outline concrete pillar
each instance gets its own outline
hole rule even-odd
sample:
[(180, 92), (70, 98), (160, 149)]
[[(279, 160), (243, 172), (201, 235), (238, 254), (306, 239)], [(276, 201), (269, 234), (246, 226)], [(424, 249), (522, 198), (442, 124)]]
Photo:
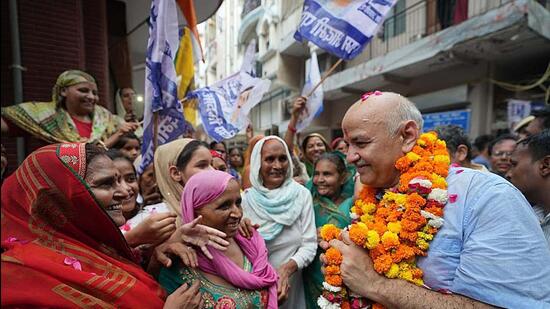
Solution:
[(470, 103), (471, 112), (470, 135), (473, 138), (483, 134), (487, 134), (491, 132), (491, 126), (494, 117), (493, 112), (494, 99), (493, 94), (494, 93), (493, 84), (485, 80), (478, 82), (469, 84), (468, 99)]

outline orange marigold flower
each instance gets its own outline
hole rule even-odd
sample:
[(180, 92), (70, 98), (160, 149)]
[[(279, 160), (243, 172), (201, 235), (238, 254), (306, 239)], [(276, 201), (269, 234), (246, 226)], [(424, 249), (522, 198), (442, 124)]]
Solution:
[(415, 145), (412, 150), (415, 153), (421, 156), (421, 157), (425, 157), (429, 155), (429, 152), (427, 151), (423, 148), (417, 145)]
[(385, 207), (381, 207), (379, 208), (378, 208), (375, 214), (378, 218), (386, 219), (386, 218), (390, 213), (390, 209)]
[(411, 232), (416, 231), (420, 228), (425, 225), (426, 221), (425, 223), (426, 220), (422, 217), (424, 220), (420, 222), (409, 219), (403, 219), (401, 222), (402, 226), (402, 230)]
[(332, 247), (325, 252), (325, 256), (327, 263), (327, 265), (340, 265), (342, 262), (343, 258), (340, 252), (336, 249)]
[(412, 171), (421, 171), (430, 172), (430, 173), (434, 171), (434, 167), (433, 166), (430, 162), (422, 161), (420, 162), (418, 162), (412, 169)]
[(382, 244), (386, 249), (387, 250), (391, 249), (396, 248), (398, 247), (400, 243), (399, 240), (399, 236), (395, 233), (388, 231), (387, 231), (382, 235), (381, 240)]
[(415, 253), (412, 247), (402, 244), (400, 244), (397, 249), (392, 256), (393, 261), (394, 263), (398, 263), (404, 260), (406, 260), (410, 258), (415, 256)]
[(350, 212), (357, 214), (359, 216), (363, 215), (361, 208), (357, 203), (357, 200), (354, 205), (350, 208)]
[(351, 309), (350, 303), (347, 301), (343, 301), (341, 305), (340, 303), (340, 308), (343, 309)]
[(426, 202), (426, 200), (416, 192), (412, 192), (414, 193), (409, 194), (407, 198), (407, 209), (410, 205), (411, 206), (414, 208), (418, 208), (424, 206), (424, 205)]
[(409, 168), (411, 161), (408, 157), (404, 156), (403, 156), (396, 161), (395, 166), (398, 170), (402, 172)]
[(411, 268), (412, 276), (415, 280), (416, 279), (422, 278), (423, 274), (423, 271), (419, 268), (413, 268), (412, 270)]
[(327, 242), (334, 239), (337, 239), (340, 234), (340, 230), (333, 224), (326, 224), (321, 228), (320, 233), (321, 237)]
[(376, 189), (367, 186), (363, 186), (362, 190), (359, 193), (359, 199), (366, 203), (376, 203), (375, 192), (376, 194)]
[(369, 254), (371, 258), (373, 261), (379, 257), (380, 256), (387, 253), (386, 252), (384, 248), (383, 247), (383, 246), (378, 246), (374, 248), (370, 250), (369, 249)]
[(339, 275), (340, 273), (340, 267), (335, 265), (330, 265), (325, 267), (325, 274), (328, 275)]
[(349, 236), (352, 241), (359, 246), (363, 246), (367, 238), (368, 229), (366, 225), (364, 224), (352, 224), (349, 231)]
[(374, 270), (380, 274), (387, 272), (390, 268), (393, 262), (391, 256), (388, 254), (382, 254), (374, 260)]
[(376, 221), (368, 223), (367, 225), (370, 230), (375, 230), (379, 235), (383, 235), (384, 233), (387, 229), (386, 222), (385, 224), (384, 220), (374, 220)]
[(327, 275), (329, 276), (325, 276), (325, 281), (329, 284), (337, 287), (341, 286), (343, 282), (342, 281), (342, 277), (339, 275)]
[(400, 220), (402, 215), (402, 212), (395, 210), (391, 210), (393, 211), (390, 211), (386, 219), (386, 220), (390, 222), (394, 222)]
[[(400, 236), (401, 238), (415, 243), (418, 237), (417, 233), (414, 231), (407, 231), (403, 229), (402, 230), (400, 233)], [(402, 223), (403, 225), (403, 222)]]
[(438, 207), (432, 206), (427, 206), (429, 207), (425, 207), (424, 210), (425, 211), (429, 212), (437, 216), (442, 217), (443, 215), (443, 209)]

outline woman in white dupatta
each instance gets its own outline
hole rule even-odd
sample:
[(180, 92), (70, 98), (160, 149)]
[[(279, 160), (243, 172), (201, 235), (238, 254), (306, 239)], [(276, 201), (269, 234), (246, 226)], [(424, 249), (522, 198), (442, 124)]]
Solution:
[(280, 308), (305, 308), (304, 293), (301, 270), (309, 264), (315, 256), (317, 245), (315, 222), (311, 195), (307, 189), (293, 180), (293, 169), (290, 154), (284, 141), (277, 136), (267, 136), (259, 141), (253, 148), (251, 159), (250, 178), (252, 186), (244, 192), (242, 204), (245, 217), (249, 218), (253, 223), (259, 225), (258, 231), (265, 240), (268, 250), (270, 263), (276, 268), (279, 276), (278, 287), (278, 296)]

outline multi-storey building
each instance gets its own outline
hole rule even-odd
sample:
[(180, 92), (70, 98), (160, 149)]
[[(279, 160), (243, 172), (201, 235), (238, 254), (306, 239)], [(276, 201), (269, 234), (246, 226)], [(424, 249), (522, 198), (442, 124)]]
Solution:
[[(506, 127), (507, 101), (513, 99), (543, 102), (548, 81), (542, 82), (542, 86), (523, 91), (518, 87), (501, 88), (497, 80), (515, 84), (531, 84), (543, 77), (550, 59), (550, 15), (546, 1), (522, 0), (464, 0), (448, 1), (426, 0), (399, 0), (378, 33), (357, 58), (342, 63), (324, 83), (324, 111), (307, 130), (319, 132), (331, 137), (341, 134), (340, 130), (341, 120), (346, 110), (362, 93), (376, 89), (397, 92), (409, 97), (425, 115), (429, 115), (428, 126), (450, 119), (466, 127), (472, 137)], [(314, 47), (294, 40), (293, 35), (300, 22), (303, 1), (277, 0), (241, 0), (242, 12), (235, 49), (242, 55), (245, 46), (253, 38), (258, 40), (258, 67), (262, 77), (272, 79), (272, 86), (259, 105), (251, 111), (251, 118), (256, 132), (273, 131), (285, 132), (289, 114), (288, 109), (293, 98), (299, 94), (304, 82), (305, 63)], [(339, 59), (318, 49), (320, 71), (325, 71)], [(217, 61), (229, 58), (229, 53), (218, 53)], [(221, 27), (220, 31), (232, 31), (227, 27)]]

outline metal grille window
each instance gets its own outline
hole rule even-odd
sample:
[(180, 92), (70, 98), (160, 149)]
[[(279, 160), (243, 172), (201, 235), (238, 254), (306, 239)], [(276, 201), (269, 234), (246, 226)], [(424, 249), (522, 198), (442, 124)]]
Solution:
[(391, 10), (388, 14), (385, 21), (383, 25), (384, 29), (384, 39), (386, 40), (390, 38), (394, 37), (405, 32), (406, 30), (406, 0), (399, 0)]

